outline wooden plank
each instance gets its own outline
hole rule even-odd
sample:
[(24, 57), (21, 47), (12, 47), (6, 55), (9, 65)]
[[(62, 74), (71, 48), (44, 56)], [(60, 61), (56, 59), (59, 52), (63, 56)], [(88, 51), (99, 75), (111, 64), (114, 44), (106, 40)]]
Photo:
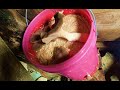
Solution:
[(20, 63), (14, 55), (10, 50), (3, 40), (2, 39), (0, 36), (0, 81), (33, 81), (32, 77), (30, 75)]
[(113, 41), (117, 39), (118, 41), (120, 37), (120, 9), (92, 9), (93, 12), (96, 18), (97, 27), (98, 35), (98, 41)]

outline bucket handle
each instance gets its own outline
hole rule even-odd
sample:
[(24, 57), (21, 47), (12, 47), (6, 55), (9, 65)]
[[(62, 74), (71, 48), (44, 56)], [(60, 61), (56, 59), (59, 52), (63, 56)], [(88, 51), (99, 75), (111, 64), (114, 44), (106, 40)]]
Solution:
[(89, 10), (94, 20), (94, 24), (96, 29), (96, 36), (98, 36), (97, 28), (95, 15), (94, 14), (90, 8)]

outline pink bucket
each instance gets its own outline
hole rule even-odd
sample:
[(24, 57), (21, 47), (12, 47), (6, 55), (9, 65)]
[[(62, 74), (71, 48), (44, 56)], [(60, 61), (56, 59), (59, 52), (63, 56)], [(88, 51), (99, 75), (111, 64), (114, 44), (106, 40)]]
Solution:
[[(22, 44), (24, 53), (26, 57), (29, 61), (30, 62), (38, 68), (39, 68), (48, 72), (55, 73), (60, 73), (62, 75), (74, 80), (84, 80), (87, 75), (91, 75), (92, 76), (94, 74), (98, 67), (98, 53), (96, 45), (97, 35), (96, 37), (96, 32), (95, 21), (90, 11), (91, 10), (85, 9), (48, 9), (44, 10), (35, 17), (31, 22), (27, 28), (24, 34), (23, 40)], [(68, 14), (73, 13), (75, 13), (83, 15), (88, 21), (91, 26), (90, 33), (88, 38), (86, 42), (79, 52), (69, 59), (63, 62), (58, 64), (45, 66), (46, 65), (41, 65), (36, 57), (35, 51), (32, 48), (32, 44), (31, 46), (30, 39), (31, 35), (43, 25), (46, 21), (51, 19), (51, 17), (53, 17), (56, 12), (61, 11), (59, 10), (64, 10), (64, 13)]]

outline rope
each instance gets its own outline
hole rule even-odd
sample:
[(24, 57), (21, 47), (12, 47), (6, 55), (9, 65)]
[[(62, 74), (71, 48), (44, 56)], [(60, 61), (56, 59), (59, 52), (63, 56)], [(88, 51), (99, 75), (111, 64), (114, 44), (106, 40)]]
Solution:
[(26, 8), (25, 12), (26, 24), (28, 27), (28, 23), (27, 14), (27, 10)]

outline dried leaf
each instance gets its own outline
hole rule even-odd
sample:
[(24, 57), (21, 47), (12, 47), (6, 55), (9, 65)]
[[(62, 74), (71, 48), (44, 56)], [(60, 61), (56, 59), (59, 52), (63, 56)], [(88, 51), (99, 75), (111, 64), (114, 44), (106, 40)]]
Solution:
[(102, 69), (104, 70), (105, 74), (114, 62), (114, 58), (113, 55), (108, 52), (107, 52), (104, 57), (103, 56), (101, 61), (102, 65)]
[(109, 78), (111, 78), (111, 81), (119, 81), (118, 77), (114, 75), (113, 75)]

